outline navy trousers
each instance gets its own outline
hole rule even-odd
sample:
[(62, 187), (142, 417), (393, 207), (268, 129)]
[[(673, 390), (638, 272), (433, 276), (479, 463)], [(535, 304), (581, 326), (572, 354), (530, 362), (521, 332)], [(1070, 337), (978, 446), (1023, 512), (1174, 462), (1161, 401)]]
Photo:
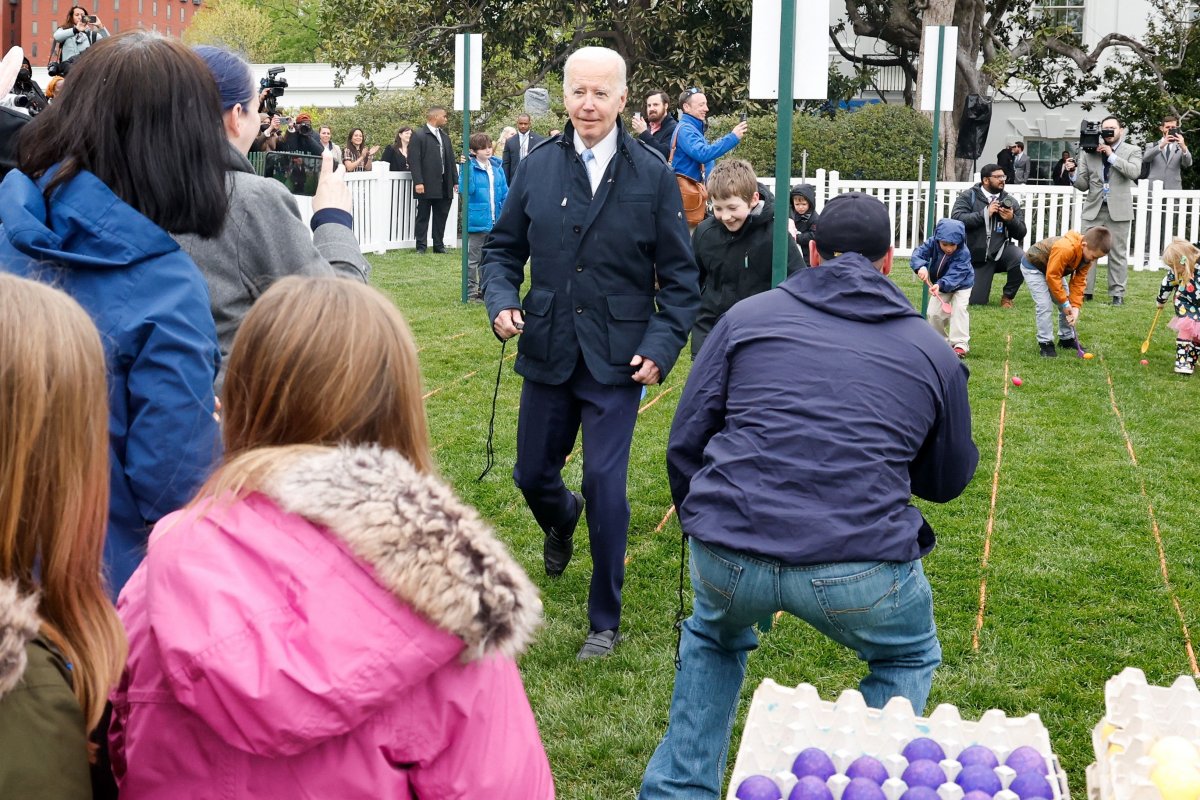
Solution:
[(596, 382), (581, 357), (572, 376), (560, 386), (524, 380), (518, 421), (517, 458), (513, 475), (539, 525), (544, 529), (568, 522), (575, 511), (575, 502), (560, 476), (582, 426), (583, 438), (582, 483), (593, 568), (588, 603), (590, 628), (599, 631), (619, 628), (624, 566), (630, 511), (627, 495), (628, 461), (642, 387), (638, 384), (611, 386)]

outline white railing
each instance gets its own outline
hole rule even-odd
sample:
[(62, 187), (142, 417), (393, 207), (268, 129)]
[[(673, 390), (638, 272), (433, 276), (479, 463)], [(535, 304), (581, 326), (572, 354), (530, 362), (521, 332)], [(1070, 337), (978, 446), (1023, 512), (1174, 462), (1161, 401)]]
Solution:
[[(1134, 218), (1127, 256), (1133, 269), (1161, 269), (1158, 256), (1172, 236), (1180, 236), (1192, 241), (1200, 240), (1200, 190), (1163, 190), (1161, 182), (1142, 181), (1134, 189)], [(894, 228), (896, 255), (908, 256), (924, 239), (928, 184), (912, 181), (843, 180), (837, 171), (818, 170), (806, 183), (813, 184), (818, 212), (833, 195), (849, 191), (858, 191), (873, 195), (887, 206)], [(1024, 184), (1006, 187), (1022, 204), (1029, 232), (1025, 240), (1026, 246), (1050, 236), (1059, 235), (1067, 230), (1083, 230), (1082, 209), (1084, 193), (1069, 187)], [(935, 219), (949, 216), (957, 196), (975, 182), (944, 182), (937, 185), (935, 197)], [(761, 178), (763, 182), (775, 192), (773, 178)], [(792, 186), (806, 181), (793, 177)]]
[[(353, 199), (354, 230), (363, 252), (370, 254), (415, 247), (415, 205), (411, 172), (390, 172), (386, 163), (375, 163), (371, 172), (350, 173), (346, 177)], [(1160, 182), (1140, 182), (1135, 188), (1135, 217), (1127, 256), (1133, 269), (1159, 269), (1158, 255), (1172, 236), (1181, 236), (1191, 241), (1200, 241), (1200, 190), (1163, 190)], [(859, 191), (873, 195), (886, 205), (893, 224), (897, 256), (908, 256), (924, 239), (928, 183), (913, 181), (842, 180), (838, 172), (820, 169), (806, 181), (794, 177), (791, 184), (812, 183), (818, 212), (833, 195), (849, 191)], [(1014, 185), (1007, 188), (1020, 201), (1029, 231), (1025, 246), (1072, 229), (1081, 231), (1083, 193), (1069, 187), (1035, 185)], [(935, 195), (935, 219), (949, 216), (959, 194), (974, 183), (939, 183)], [(458, 199), (456, 195), (446, 224), (445, 244), (455, 246), (458, 227)], [(297, 197), (305, 221), (312, 215), (310, 198)], [(760, 179), (775, 192), (773, 178)]]

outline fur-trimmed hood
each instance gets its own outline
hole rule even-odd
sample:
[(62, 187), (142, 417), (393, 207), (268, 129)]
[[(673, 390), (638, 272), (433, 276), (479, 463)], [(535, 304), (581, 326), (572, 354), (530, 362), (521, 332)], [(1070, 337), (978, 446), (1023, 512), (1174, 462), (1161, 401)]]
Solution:
[(0, 580), (0, 698), (9, 693), (18, 685), (25, 672), (27, 664), (27, 646), (38, 634), (40, 627), (37, 595), (22, 594), (16, 581)]
[(474, 509), (462, 502), (444, 482), (419, 472), (400, 454), (377, 447), (342, 448), (301, 458), (274, 475), (264, 489), (284, 510), (307, 518), (336, 534), (354, 554), (371, 565), (382, 585), (437, 626), (466, 642), (465, 660), (481, 657), (492, 649), (511, 657), (523, 652), (540, 622), (542, 608), (537, 589)]

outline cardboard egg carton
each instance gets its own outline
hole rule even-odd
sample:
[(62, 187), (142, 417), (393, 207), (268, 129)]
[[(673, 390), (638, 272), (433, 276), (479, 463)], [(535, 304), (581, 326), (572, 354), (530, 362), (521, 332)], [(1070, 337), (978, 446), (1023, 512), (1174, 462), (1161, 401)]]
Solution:
[(1200, 690), (1192, 676), (1181, 676), (1169, 687), (1149, 686), (1141, 669), (1127, 668), (1105, 684), (1106, 715), (1092, 731), (1093, 749), (1097, 760), (1086, 769), (1089, 800), (1163, 800), (1160, 790), (1149, 780), (1156, 763), (1150, 757), (1150, 749), (1164, 736), (1177, 736), (1189, 740), (1200, 749)]
[[(790, 768), (798, 753), (809, 747), (821, 748), (830, 756), (838, 772), (826, 782), (836, 800), (840, 800), (849, 779), (843, 774), (851, 762), (865, 754), (881, 760), (890, 775), (882, 787), (887, 800), (897, 800), (908, 787), (900, 777), (909, 763), (901, 752), (911, 740), (927, 736), (941, 744), (947, 758), (940, 763), (949, 781), (937, 790), (940, 800), (962, 800), (963, 790), (953, 782), (962, 768), (955, 759), (969, 745), (984, 745), (993, 751), (1002, 764), (1016, 747), (1033, 746), (1046, 760), (1050, 784), (1056, 800), (1069, 800), (1066, 776), (1052, 751), (1048, 733), (1037, 714), (1012, 719), (996, 708), (985, 712), (978, 721), (962, 719), (956, 706), (941, 704), (927, 717), (917, 716), (907, 698), (895, 697), (882, 709), (870, 709), (859, 691), (847, 689), (834, 702), (822, 701), (815, 687), (803, 683), (791, 689), (766, 678), (754, 693), (728, 791), (727, 800), (736, 800), (736, 789), (747, 776), (759, 774), (773, 778), (786, 798), (797, 781)], [(995, 772), (1003, 788), (993, 800), (1018, 800), (1007, 788), (1017, 773), (1002, 765)]]

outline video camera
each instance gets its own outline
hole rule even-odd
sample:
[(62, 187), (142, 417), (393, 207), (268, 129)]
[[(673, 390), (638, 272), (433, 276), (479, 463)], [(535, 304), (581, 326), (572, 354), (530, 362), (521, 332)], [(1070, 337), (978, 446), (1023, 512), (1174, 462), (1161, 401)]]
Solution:
[(1102, 123), (1085, 120), (1081, 122), (1080, 131), (1080, 138), (1079, 142), (1081, 150), (1092, 153), (1096, 152), (1101, 140), (1101, 131)]
[(278, 66), (267, 69), (268, 76), (260, 80), (260, 90), (267, 90), (267, 95), (262, 103), (262, 111), (273, 117), (276, 113), (278, 98), (282, 96), (288, 85), (288, 80), (278, 77), (280, 73), (285, 72), (286, 68), (282, 66)]

